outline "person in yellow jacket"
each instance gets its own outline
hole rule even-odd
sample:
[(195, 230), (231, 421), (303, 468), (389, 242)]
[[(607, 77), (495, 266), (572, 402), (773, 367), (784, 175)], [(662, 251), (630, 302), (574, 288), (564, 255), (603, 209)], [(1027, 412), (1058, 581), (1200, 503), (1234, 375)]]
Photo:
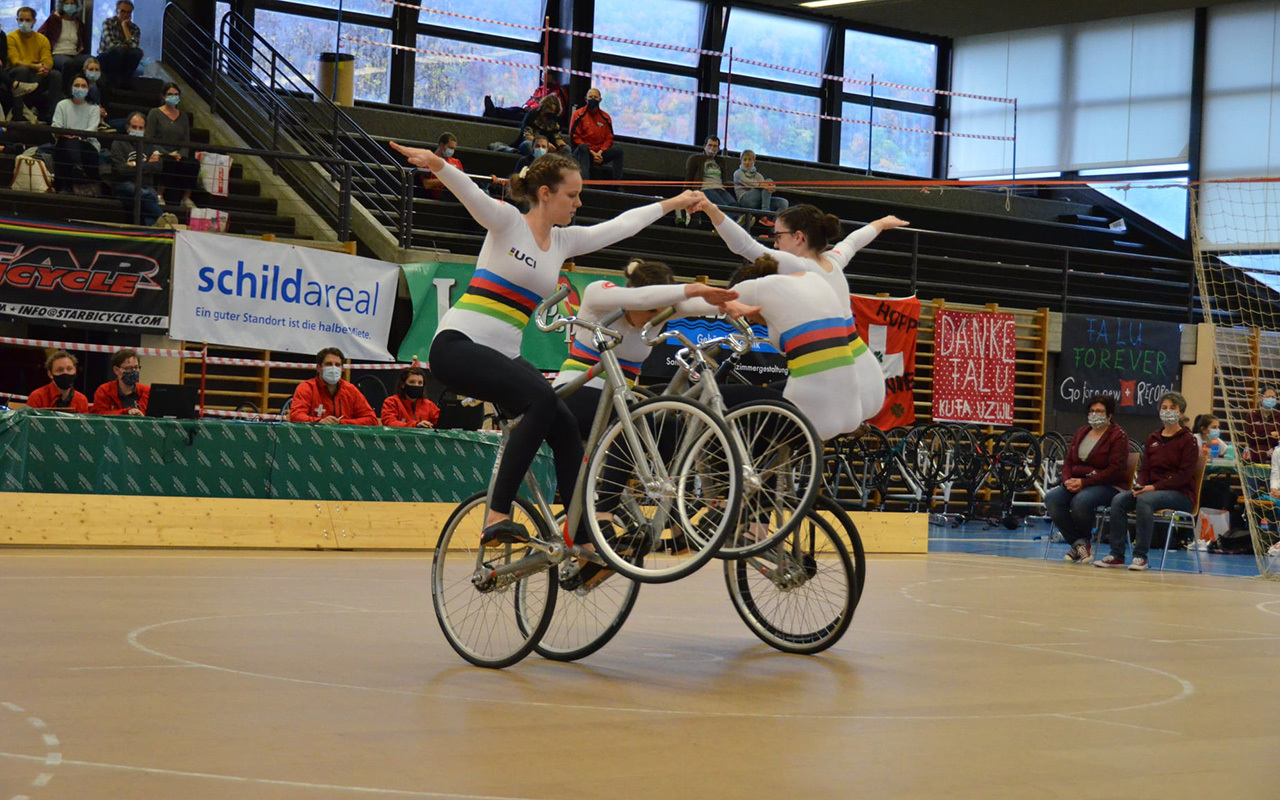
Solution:
[(55, 98), (51, 96), (51, 86), (60, 85), (60, 77), (53, 68), (53, 61), (50, 42), (47, 37), (35, 30), (36, 13), (33, 8), (25, 6), (17, 10), (17, 30), (7, 33), (7, 41), (11, 73), (18, 86), (15, 90), (15, 107), (13, 116), (16, 120), (24, 116), (28, 121), (35, 122), (39, 120), (49, 123)]

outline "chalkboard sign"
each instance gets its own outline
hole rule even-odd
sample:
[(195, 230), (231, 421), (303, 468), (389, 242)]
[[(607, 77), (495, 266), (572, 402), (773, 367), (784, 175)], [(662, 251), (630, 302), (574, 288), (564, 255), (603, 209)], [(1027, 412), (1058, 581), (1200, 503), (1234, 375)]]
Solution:
[(1098, 394), (1108, 395), (1116, 399), (1118, 414), (1157, 415), (1160, 395), (1180, 388), (1181, 324), (1156, 322), (1101, 316), (1066, 314), (1063, 319), (1062, 343), (1054, 395), (1054, 409), (1069, 411), (1086, 411), (1089, 399)]

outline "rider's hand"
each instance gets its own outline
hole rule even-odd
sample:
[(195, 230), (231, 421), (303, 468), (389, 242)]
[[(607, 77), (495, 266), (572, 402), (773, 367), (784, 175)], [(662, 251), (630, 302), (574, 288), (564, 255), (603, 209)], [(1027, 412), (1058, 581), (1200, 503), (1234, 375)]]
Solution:
[(719, 304), (721, 311), (733, 319), (737, 319), (747, 317), (758, 314), (762, 310), (762, 306), (750, 306), (742, 303), (736, 300), (732, 300), (727, 302)]
[(428, 169), (434, 173), (443, 168), (446, 162), (431, 149), (403, 147), (392, 140), (390, 147), (403, 155), (410, 164)]
[(737, 300), (738, 292), (728, 289), (723, 289), (706, 284), (698, 283), (688, 283), (685, 289), (686, 298), (700, 297), (710, 304), (719, 306), (730, 301)]
[(910, 223), (891, 215), (879, 219), (871, 223), (880, 232), (894, 228), (909, 226)]

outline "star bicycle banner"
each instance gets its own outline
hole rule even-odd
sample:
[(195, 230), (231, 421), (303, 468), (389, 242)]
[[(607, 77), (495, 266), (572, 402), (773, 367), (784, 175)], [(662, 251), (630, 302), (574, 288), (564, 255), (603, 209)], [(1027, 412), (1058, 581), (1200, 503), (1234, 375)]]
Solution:
[(170, 277), (173, 253), (173, 234), (159, 231), (140, 232), (115, 228), (62, 224), (43, 224), (0, 218), (0, 318), (142, 333), (164, 333), (169, 327)]
[(338, 347), (346, 357), (355, 360), (389, 361), (388, 341), (400, 270), (395, 264), (317, 249), (219, 235), (185, 232), (177, 233), (174, 257), (173, 303), (170, 336), (177, 339), (290, 353), (312, 354), (326, 347)]
[(1003, 425), (1012, 425), (1014, 413), (1016, 352), (1016, 320), (1013, 314), (957, 312), (943, 309), (936, 313), (934, 323), (933, 421)]
[(851, 304), (858, 332), (877, 358), (885, 377), (886, 399), (878, 415), (868, 421), (883, 431), (898, 426), (910, 426), (915, 422), (914, 385), (918, 331), (921, 311), (920, 301), (917, 297), (887, 298), (851, 295)]
[(1158, 400), (1165, 393), (1180, 388), (1181, 368), (1180, 359), (1182, 326), (1177, 323), (1144, 321), (1105, 316), (1066, 314), (1063, 318), (1062, 347), (1057, 366), (1054, 399), (1055, 410), (1086, 411), (1091, 398), (1100, 394), (1111, 396), (1117, 400), (1117, 414), (1154, 415), (1158, 410)]

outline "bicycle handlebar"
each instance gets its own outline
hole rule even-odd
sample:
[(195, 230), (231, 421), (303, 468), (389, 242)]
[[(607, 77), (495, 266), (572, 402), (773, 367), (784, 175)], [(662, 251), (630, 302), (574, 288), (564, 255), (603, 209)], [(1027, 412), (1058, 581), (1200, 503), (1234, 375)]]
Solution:
[[(582, 319), (574, 315), (559, 314), (554, 321), (548, 321), (547, 316), (570, 294), (571, 286), (561, 285), (558, 289), (539, 304), (534, 314), (535, 323), (540, 330), (546, 332), (554, 332), (570, 326), (586, 328), (596, 334), (598, 347), (614, 346), (622, 341), (623, 335), (610, 327), (625, 315), (624, 309), (617, 309), (598, 322), (594, 322)], [(613, 341), (606, 343), (606, 339)]]

